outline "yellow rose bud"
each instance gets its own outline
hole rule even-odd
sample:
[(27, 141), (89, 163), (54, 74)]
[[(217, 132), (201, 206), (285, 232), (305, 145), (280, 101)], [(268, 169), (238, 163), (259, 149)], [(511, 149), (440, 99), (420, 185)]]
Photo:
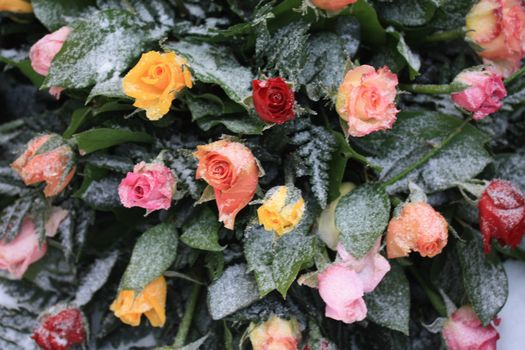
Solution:
[(145, 110), (148, 119), (153, 120), (157, 120), (163, 117), (169, 110), (172, 102), (175, 98), (177, 93), (187, 87), (192, 88), (192, 78), (186, 60), (173, 52), (165, 53), (151, 51), (142, 55), (135, 67), (130, 70), (123, 80), (123, 89), (125, 94), (135, 99), (134, 106)]
[(301, 339), (301, 335), (298, 322), (294, 319), (290, 320), (285, 320), (273, 315), (269, 320), (257, 326), (253, 322), (250, 326), (248, 331), (253, 350), (296, 350)]
[(153, 327), (160, 327), (164, 326), (166, 320), (165, 309), (167, 290), (167, 286), (165, 277), (161, 276), (148, 284), (140, 293), (130, 290), (124, 290), (120, 291), (117, 298), (109, 308), (123, 323), (133, 326), (140, 325), (142, 313), (146, 316)]
[(286, 186), (278, 186), (269, 190), (266, 195), (262, 205), (257, 211), (259, 223), (264, 226), (265, 230), (275, 232), (280, 236), (293, 230), (298, 224), (303, 216), (305, 203), (300, 191), (294, 187)]
[(23, 13), (32, 13), (32, 7), (30, 3), (23, 0), (0, 0), (0, 12), (4, 12)]

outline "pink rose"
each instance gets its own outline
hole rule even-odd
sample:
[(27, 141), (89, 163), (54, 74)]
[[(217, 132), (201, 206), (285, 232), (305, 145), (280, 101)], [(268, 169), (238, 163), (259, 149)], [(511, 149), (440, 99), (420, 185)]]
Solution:
[(497, 350), (496, 342), (499, 338), (499, 334), (492, 324), (484, 327), (471, 307), (467, 305), (462, 307), (457, 310), (445, 321), (442, 333), (449, 350)]
[[(45, 254), (47, 250), (47, 244), (39, 244), (35, 225), (33, 221), (30, 217), (26, 217), (23, 221), (18, 234), (15, 239), (8, 243), (4, 242), (0, 242), (0, 269), (7, 270), (13, 279), (21, 279), (29, 266), (33, 263), (41, 259)], [(45, 226), (46, 236), (53, 237), (56, 233), (60, 222), (63, 221), (68, 214), (68, 211), (57, 207), (53, 207), (51, 214)]]
[(388, 67), (381, 68), (376, 71), (373, 66), (363, 65), (353, 69), (348, 72), (339, 88), (337, 95), (336, 106), (337, 111), (341, 118), (347, 121), (349, 135), (356, 137), (361, 137), (376, 131), (383, 130), (391, 128), (396, 119), (397, 110), (394, 102), (397, 94), (398, 77), (391, 72)]
[(372, 292), (390, 269), (390, 265), (386, 258), (379, 254), (381, 239), (379, 238), (372, 249), (364, 257), (357, 259), (347, 252), (341, 243), (338, 244), (337, 249), (338, 254), (342, 260), (342, 264), (350, 268), (356, 272), (363, 285), (363, 291), (366, 293)]
[(329, 11), (336, 12), (340, 11), (350, 4), (357, 2), (357, 0), (312, 0), (312, 2), (316, 7)]
[(274, 315), (272, 315), (267, 321), (259, 325), (251, 324), (248, 332), (253, 350), (296, 350), (301, 338), (301, 333), (299, 327), (299, 323), (294, 319), (288, 320), (282, 319)]
[(118, 190), (120, 199), (125, 208), (138, 207), (146, 209), (147, 211), (146, 215), (156, 210), (170, 208), (173, 195), (175, 191), (176, 182), (171, 170), (164, 165), (159, 163), (150, 163), (140, 162), (134, 166), (133, 172), (129, 172), (121, 182)]
[(318, 284), (320, 296), (326, 304), (325, 315), (327, 317), (347, 323), (351, 323), (363, 320), (366, 316), (367, 312), (367, 308), (363, 299), (364, 289), (363, 283), (358, 273), (349, 268), (339, 264), (331, 265), (318, 275)]
[(507, 94), (505, 87), (502, 80), (502, 76), (490, 70), (482, 68), (477, 70), (469, 70), (461, 72), (455, 79), (456, 82), (463, 83), (470, 86), (463, 91), (458, 93), (453, 93), (451, 96), (457, 106), (473, 113), (473, 117), (476, 121), (482, 119), (488, 115), (497, 111), (502, 107), (502, 100)]

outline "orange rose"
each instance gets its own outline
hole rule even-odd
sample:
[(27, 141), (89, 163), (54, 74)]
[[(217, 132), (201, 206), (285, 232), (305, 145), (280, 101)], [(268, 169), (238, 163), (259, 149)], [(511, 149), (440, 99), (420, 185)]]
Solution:
[(257, 326), (252, 323), (248, 331), (253, 350), (296, 350), (301, 337), (298, 323), (295, 319), (287, 320), (282, 319), (276, 316), (272, 316), (269, 320)]
[(116, 300), (111, 304), (110, 309), (124, 323), (132, 326), (136, 326), (140, 325), (142, 313), (144, 314), (150, 322), (153, 327), (160, 327), (164, 326), (166, 320), (165, 309), (167, 290), (167, 285), (164, 277), (160, 276), (149, 284), (139, 293), (133, 290), (124, 290), (120, 291)]
[(397, 76), (390, 71), (388, 67), (381, 68), (376, 71), (373, 66), (363, 65), (350, 70), (346, 75), (343, 82), (340, 86), (337, 94), (336, 107), (338, 113), (348, 124), (348, 133), (352, 136), (357, 137), (361, 137), (373, 132), (391, 128), (396, 119), (397, 110), (394, 102), (396, 97), (398, 81)]
[(196, 176), (197, 179), (204, 179), (210, 186), (214, 188), (215, 197), (219, 212), (219, 221), (224, 222), (225, 227), (233, 230), (236, 215), (241, 210), (251, 201), (255, 192), (258, 182), (259, 170), (252, 152), (245, 146), (240, 143), (226, 140), (220, 140), (207, 145), (197, 146), (197, 150), (194, 154), (199, 161)]
[(401, 214), (391, 220), (388, 226), (386, 239), (387, 245), (387, 252), (388, 258), (395, 258), (407, 256), (410, 250), (419, 252), (421, 256), (433, 257), (440, 253), (447, 243), (448, 237), (448, 224), (444, 217), (427, 203), (420, 202), (406, 204), (403, 208)]
[(187, 87), (192, 88), (192, 78), (185, 59), (177, 55), (173, 52), (165, 53), (151, 51), (142, 55), (138, 63), (123, 79), (123, 89), (125, 94), (136, 99), (134, 105), (139, 108), (146, 110), (147, 118), (151, 120), (157, 120), (163, 117), (169, 110), (172, 102), (175, 98), (177, 93)]
[(522, 0), (482, 0), (472, 7), (466, 18), (467, 37), (474, 43), (476, 47), (481, 49), (479, 53), (485, 63), (494, 64), (502, 76), (508, 77), (520, 67), (521, 60), (525, 55), (525, 12)]
[(70, 182), (75, 172), (76, 168), (74, 164), (74, 154), (70, 146), (64, 143), (63, 139), (59, 135), (53, 134), (49, 134), (34, 138), (28, 144), (27, 148), (23, 154), (11, 164), (12, 169), (18, 173), (26, 185), (30, 185), (42, 182), (46, 182), (44, 193), (46, 197), (54, 196), (61, 192)]
[(32, 7), (30, 3), (23, 0), (0, 0), (0, 12), (4, 12), (25, 13), (32, 13)]
[(357, 0), (311, 0), (314, 5), (319, 8), (325, 10), (329, 11), (336, 12), (340, 11), (350, 4), (357, 2)]

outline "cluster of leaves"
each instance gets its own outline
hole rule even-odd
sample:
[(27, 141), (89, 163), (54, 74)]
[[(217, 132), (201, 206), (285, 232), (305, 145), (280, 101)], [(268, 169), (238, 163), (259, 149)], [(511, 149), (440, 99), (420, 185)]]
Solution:
[[(9, 295), (0, 305), (0, 337), (0, 348), (10, 350), (35, 348), (28, 337), (40, 312), (57, 303), (73, 303), (83, 308), (90, 325), (89, 349), (144, 349), (172, 344), (193, 285), (203, 285), (187, 342), (198, 341), (190, 349), (237, 349), (249, 322), (267, 319), (271, 313), (300, 320), (304, 338), (327, 337), (341, 349), (438, 349), (442, 340), (422, 327), (445, 313), (439, 291), (443, 291), (458, 305), (470, 303), (484, 324), (490, 322), (502, 308), (507, 296), (507, 281), (500, 260), (510, 254), (506, 250), (484, 257), (477, 227), (477, 209), (462, 198), (456, 186), (471, 179), (507, 178), (525, 190), (525, 149), (522, 144), (525, 127), (525, 78), (514, 80), (502, 110), (479, 123), (464, 125), (448, 96), (402, 95), (398, 103), (401, 112), (392, 130), (346, 141), (331, 102), (350, 60), (378, 66), (388, 65), (404, 82), (449, 83), (459, 70), (477, 64), (476, 56), (465, 41), (439, 42), (426, 40), (434, 32), (461, 26), (473, 0), (359, 1), (335, 17), (327, 17), (310, 8), (301, 12), (301, 1), (179, 0), (33, 0), (34, 16), (0, 15), (0, 95), (2, 123), (0, 130), (0, 239), (14, 238), (24, 216), (31, 214), (43, 227), (42, 213), (51, 203), (40, 196), (40, 187), (25, 187), (8, 166), (35, 134), (53, 131), (78, 144), (78, 172), (70, 186), (52, 202), (71, 211), (44, 258), (32, 266), (20, 282), (0, 277), (0, 295)], [(322, 267), (333, 256), (316, 235), (316, 217), (338, 195), (341, 182), (353, 181), (358, 187), (340, 201), (335, 214), (343, 245), (356, 256), (363, 256), (384, 232), (394, 206), (407, 196), (409, 180), (424, 189), (433, 205), (442, 211), (461, 239), (451, 238), (443, 254), (431, 260), (415, 256), (397, 261), (380, 286), (367, 296), (368, 320), (349, 326), (324, 318), (324, 305), (316, 291), (294, 283), (299, 273)], [(240, 212), (234, 232), (220, 226), (213, 201), (194, 207), (205, 186), (194, 178), (196, 162), (192, 155), (196, 145), (218, 139), (222, 134), (237, 135), (252, 150), (266, 172), (259, 182), (263, 191), (294, 179), (307, 202), (305, 218), (294, 231), (277, 240), (257, 223), (253, 205)], [(121, 79), (145, 50), (172, 50), (187, 58), (197, 84), (177, 97), (169, 114), (157, 122), (148, 121), (121, 92)], [(143, 217), (143, 210), (122, 208), (116, 191), (120, 180), (138, 161), (151, 161), (161, 150), (167, 150), (166, 163), (177, 173), (179, 194), (170, 209)], [(108, 309), (120, 286), (140, 289), (146, 280), (165, 271), (168, 281), (167, 325), (157, 330), (144, 323), (135, 330), (123, 325)], [(252, 80), (261, 75), (283, 77), (294, 84), (297, 101), (307, 114), (281, 126), (266, 127), (246, 103)], [(67, 24), (74, 29), (44, 79), (31, 70), (27, 49), (40, 37)], [(64, 98), (56, 102), (44, 91), (53, 85), (65, 88)], [(155, 264), (145, 264), (154, 255)]]

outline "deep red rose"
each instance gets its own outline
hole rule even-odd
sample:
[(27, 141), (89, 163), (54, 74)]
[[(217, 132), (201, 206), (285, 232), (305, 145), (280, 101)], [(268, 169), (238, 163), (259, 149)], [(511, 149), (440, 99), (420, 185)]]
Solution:
[(86, 339), (86, 335), (82, 313), (79, 309), (70, 308), (68, 309), (63, 309), (57, 313), (44, 316), (39, 326), (34, 331), (32, 337), (39, 346), (45, 350), (65, 350), (69, 349), (74, 345), (83, 343)]
[(266, 80), (252, 80), (253, 92), (253, 100), (256, 111), (261, 119), (264, 121), (278, 124), (282, 124), (294, 118), (294, 108), (295, 100), (294, 93), (282, 78), (279, 77), (275, 78), (270, 78)]
[(485, 253), (491, 252), (491, 242), (493, 238), (497, 239), (500, 243), (514, 248), (520, 243), (525, 233), (525, 198), (521, 191), (508, 181), (497, 179), (490, 182), (480, 198), (479, 205), (479, 223), (483, 236)]

